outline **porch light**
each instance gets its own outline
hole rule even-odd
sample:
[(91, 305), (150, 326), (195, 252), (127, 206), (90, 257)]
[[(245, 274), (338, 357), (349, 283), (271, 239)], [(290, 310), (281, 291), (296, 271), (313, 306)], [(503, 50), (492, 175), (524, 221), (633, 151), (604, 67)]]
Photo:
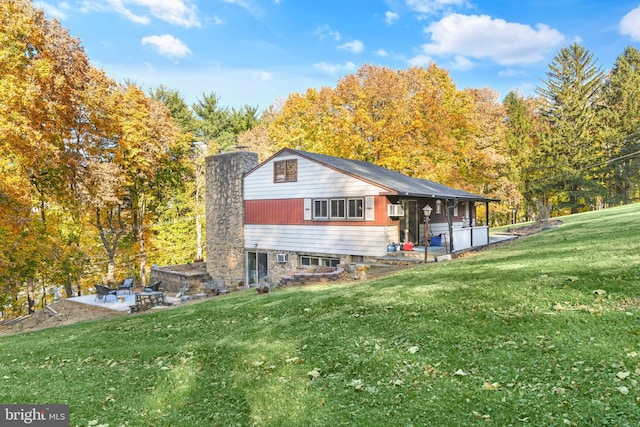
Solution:
[(432, 208), (427, 204), (422, 209), (425, 216), (425, 256), (424, 261), (426, 265), (428, 259), (429, 233), (429, 219), (432, 212)]
[(433, 209), (428, 204), (424, 206), (423, 209), (422, 209), (426, 219), (428, 220), (431, 214)]

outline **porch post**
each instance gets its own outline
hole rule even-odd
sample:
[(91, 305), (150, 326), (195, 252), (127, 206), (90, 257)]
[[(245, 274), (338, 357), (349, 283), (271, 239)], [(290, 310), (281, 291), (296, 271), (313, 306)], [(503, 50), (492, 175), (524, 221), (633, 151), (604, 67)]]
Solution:
[(487, 243), (489, 243), (489, 201), (485, 202), (485, 214), (486, 218), (485, 219), (485, 223), (487, 227)]
[(448, 198), (447, 200), (447, 204), (448, 216), (447, 214), (448, 219), (449, 241), (449, 253), (453, 253), (454, 247), (453, 240), (453, 236), (452, 219), (454, 212), (454, 205), (455, 201), (454, 201), (450, 204)]
[(473, 249), (474, 246), (473, 241), (474, 230), (473, 232), (474, 226), (474, 220), (476, 215), (475, 212), (475, 202), (471, 201), (467, 202), (469, 203), (470, 216), (468, 220), (469, 220), (470, 233), (470, 245)]

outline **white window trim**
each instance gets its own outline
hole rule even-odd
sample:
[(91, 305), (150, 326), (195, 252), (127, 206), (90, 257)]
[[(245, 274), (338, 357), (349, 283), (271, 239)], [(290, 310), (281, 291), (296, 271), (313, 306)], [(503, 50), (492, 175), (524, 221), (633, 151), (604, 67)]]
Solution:
[[(327, 220), (329, 217), (329, 199), (314, 199), (313, 202), (313, 217), (314, 219), (318, 219)], [(317, 211), (316, 207), (319, 202), (321, 203), (324, 202), (325, 206), (326, 215), (317, 215)]]

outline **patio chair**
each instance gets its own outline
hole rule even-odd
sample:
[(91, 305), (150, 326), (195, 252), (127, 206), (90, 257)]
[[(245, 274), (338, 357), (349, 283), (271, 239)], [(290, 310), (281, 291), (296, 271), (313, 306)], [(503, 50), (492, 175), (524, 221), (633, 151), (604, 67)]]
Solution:
[(131, 294), (133, 293), (133, 289), (134, 279), (132, 278), (126, 278), (118, 288), (117, 290), (119, 291), (123, 291), (123, 293), (127, 293)]
[(160, 286), (162, 282), (163, 281), (156, 281), (150, 286), (144, 287), (143, 291), (146, 292), (159, 292)]
[(112, 295), (117, 301), (117, 289), (113, 289), (103, 285), (97, 284), (95, 286), (96, 292), (96, 296), (95, 300), (102, 300), (105, 302), (107, 302), (108, 297)]

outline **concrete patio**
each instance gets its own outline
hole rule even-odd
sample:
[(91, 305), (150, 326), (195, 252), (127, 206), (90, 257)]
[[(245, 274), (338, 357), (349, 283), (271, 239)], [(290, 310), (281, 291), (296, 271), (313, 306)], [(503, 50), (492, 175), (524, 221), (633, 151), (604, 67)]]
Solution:
[[(98, 300), (95, 294), (85, 295), (77, 297), (68, 298), (68, 300), (99, 307), (105, 308), (116, 311), (121, 311), (130, 312), (131, 306), (136, 305), (135, 293), (124, 293), (118, 292), (117, 297), (111, 295)], [(165, 300), (173, 305), (180, 303), (181, 299), (172, 297), (165, 294)], [(158, 306), (162, 308), (167, 306)]]

